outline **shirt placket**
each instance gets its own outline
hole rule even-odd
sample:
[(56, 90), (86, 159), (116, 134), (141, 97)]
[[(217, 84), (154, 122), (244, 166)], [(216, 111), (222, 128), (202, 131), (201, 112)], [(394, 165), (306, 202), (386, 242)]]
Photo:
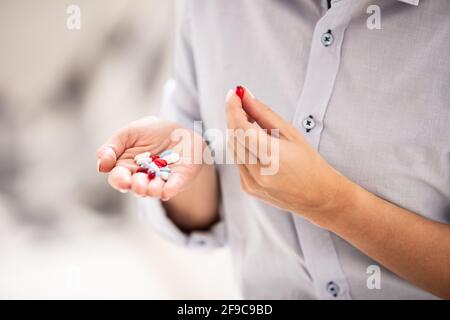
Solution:
[[(303, 91), (294, 117), (293, 123), (303, 134), (312, 147), (319, 151), (320, 138), (324, 127), (324, 119), (328, 105), (332, 95), (341, 57), (341, 48), (344, 38), (345, 31), (350, 21), (352, 13), (359, 0), (333, 0), (331, 7), (317, 23), (314, 31)], [(339, 260), (333, 241), (329, 232), (316, 226), (296, 214), (292, 214), (307, 267), (312, 278), (317, 296), (321, 299), (350, 299), (350, 289)]]

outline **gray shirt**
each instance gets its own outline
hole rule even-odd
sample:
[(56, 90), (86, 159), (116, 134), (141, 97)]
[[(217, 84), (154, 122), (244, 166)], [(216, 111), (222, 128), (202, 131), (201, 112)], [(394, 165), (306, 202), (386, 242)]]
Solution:
[[(334, 0), (329, 11), (325, 0), (267, 0), (253, 1), (231, 0), (197, 0), (186, 2), (175, 55), (174, 78), (168, 85), (161, 115), (191, 128), (194, 120), (202, 120), (205, 128), (226, 129), (224, 101), (225, 93), (239, 83), (247, 86), (261, 100), (294, 125), (330, 164), (350, 179), (380, 197), (429, 219), (449, 223), (450, 217), (450, 1), (446, 0), (369, 0)], [(221, 212), (222, 220), (209, 231), (184, 234), (164, 215), (150, 215), (155, 228), (168, 237), (184, 245), (205, 247), (228, 244), (231, 248), (236, 275), (245, 298), (316, 299), (410, 299), (435, 297), (407, 282), (381, 266), (381, 289), (368, 289), (368, 266), (379, 264), (336, 235), (314, 225), (296, 214), (285, 212), (244, 194), (239, 188), (239, 173), (234, 165), (218, 165), (222, 194)], [(373, 28), (373, 8), (374, 4), (380, 9), (381, 29)], [(315, 120), (313, 128), (303, 126), (304, 119), (310, 116)], [(147, 208), (143, 199), (142, 210)]]

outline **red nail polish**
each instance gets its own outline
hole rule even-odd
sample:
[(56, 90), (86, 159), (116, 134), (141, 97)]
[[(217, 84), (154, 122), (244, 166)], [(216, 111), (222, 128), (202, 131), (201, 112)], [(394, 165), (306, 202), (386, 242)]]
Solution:
[(163, 167), (167, 166), (167, 161), (161, 158), (158, 158), (154, 160), (154, 163), (159, 167)]
[(149, 171), (148, 174), (148, 178), (149, 180), (153, 180), (154, 179), (156, 175), (154, 171)]
[(243, 99), (245, 91), (243, 87), (241, 86), (237, 86), (235, 91), (236, 95), (238, 95), (241, 100)]
[(149, 157), (153, 160), (151, 161), (155, 161), (155, 159), (160, 158), (159, 155), (152, 155)]
[(147, 174), (148, 173), (148, 169), (144, 167), (139, 167), (136, 171), (136, 173), (143, 173)]

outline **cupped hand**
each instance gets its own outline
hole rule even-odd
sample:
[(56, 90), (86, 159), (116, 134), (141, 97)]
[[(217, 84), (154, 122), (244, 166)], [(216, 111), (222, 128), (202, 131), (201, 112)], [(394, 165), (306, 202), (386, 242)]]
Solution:
[[(124, 193), (130, 191), (141, 197), (149, 196), (168, 200), (189, 186), (201, 170), (202, 164), (194, 161), (195, 146), (199, 146), (203, 149), (206, 145), (201, 137), (192, 130), (185, 129), (173, 122), (154, 117), (146, 117), (133, 122), (115, 132), (106, 143), (99, 148), (96, 154), (98, 172), (109, 173), (108, 182), (112, 187)], [(164, 182), (159, 176), (150, 181), (145, 173), (135, 173), (138, 167), (134, 159), (136, 155), (148, 151), (152, 154), (158, 154), (169, 149), (176, 151), (180, 156), (180, 161), (174, 164), (168, 165), (171, 169), (171, 174), (168, 180)]]

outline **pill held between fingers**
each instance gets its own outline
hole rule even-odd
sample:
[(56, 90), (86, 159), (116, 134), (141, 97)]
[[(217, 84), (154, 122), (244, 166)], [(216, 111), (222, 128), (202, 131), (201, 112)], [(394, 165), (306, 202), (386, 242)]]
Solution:
[(243, 87), (239, 85), (239, 86), (236, 87), (235, 92), (238, 97), (242, 100), (244, 96), (245, 92), (244, 88)]
[(172, 164), (178, 162), (180, 159), (180, 155), (179, 157), (178, 153), (173, 152), (175, 153), (172, 153), (168, 155), (163, 158), (167, 163), (168, 164)]
[(149, 152), (143, 152), (145, 153), (141, 153), (135, 156), (134, 159), (137, 163), (140, 159), (145, 159), (150, 157), (151, 155), (151, 153)]

